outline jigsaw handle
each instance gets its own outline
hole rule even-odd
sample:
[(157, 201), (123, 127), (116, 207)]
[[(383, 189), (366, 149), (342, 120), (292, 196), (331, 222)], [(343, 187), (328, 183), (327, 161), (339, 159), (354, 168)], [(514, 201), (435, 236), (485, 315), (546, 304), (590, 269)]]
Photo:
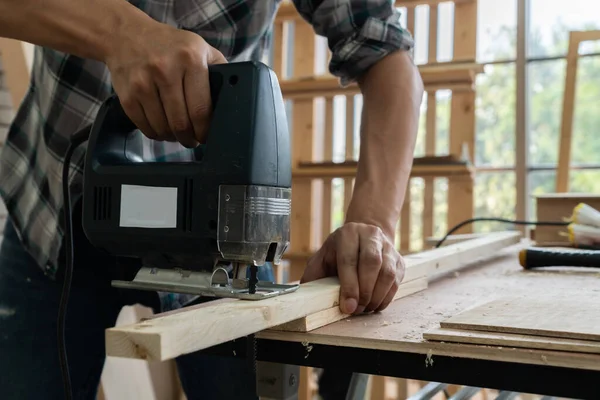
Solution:
[[(90, 155), (94, 161), (101, 165), (121, 165), (142, 162), (142, 143), (141, 136), (135, 134), (138, 129), (125, 112), (117, 95), (112, 95), (103, 103), (98, 112), (91, 132), (89, 149), (92, 153)], [(209, 66), (209, 81), (213, 110), (218, 98), (224, 74), (229, 69), (236, 68), (236, 63), (220, 64)], [(202, 146), (198, 146), (197, 151), (201, 151)]]

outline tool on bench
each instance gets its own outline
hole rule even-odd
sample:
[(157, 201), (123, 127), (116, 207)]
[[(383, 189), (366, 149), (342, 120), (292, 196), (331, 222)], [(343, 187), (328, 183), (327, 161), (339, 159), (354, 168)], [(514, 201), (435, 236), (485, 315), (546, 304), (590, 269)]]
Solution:
[(573, 213), (568, 219), (567, 232), (563, 234), (569, 237), (569, 242), (573, 248), (548, 248), (534, 247), (521, 250), (519, 254), (519, 262), (524, 269), (532, 269), (550, 267), (588, 267), (595, 268), (600, 267), (600, 250), (598, 250), (600, 243), (600, 212), (584, 203), (580, 203), (573, 209)]
[(146, 160), (142, 152), (142, 137), (124, 112), (117, 97), (111, 97), (100, 108), (90, 134), (84, 169), (83, 198), (83, 229), (91, 244), (116, 256), (139, 258), (143, 265), (132, 280), (116, 280), (111, 283), (116, 287), (183, 293), (214, 297), (230, 297), (248, 300), (258, 300), (295, 291), (299, 285), (286, 285), (256, 280), (257, 267), (269, 262), (278, 265), (289, 243), (291, 204), (291, 171), (290, 142), (284, 104), (276, 75), (263, 63), (244, 62), (209, 66), (210, 90), (214, 107), (206, 144), (189, 151), (190, 161), (170, 161)]
[(600, 250), (561, 249), (549, 248), (530, 248), (519, 251), (519, 260), (520, 264), (523, 268), (528, 270), (547, 267), (583, 267), (600, 268)]

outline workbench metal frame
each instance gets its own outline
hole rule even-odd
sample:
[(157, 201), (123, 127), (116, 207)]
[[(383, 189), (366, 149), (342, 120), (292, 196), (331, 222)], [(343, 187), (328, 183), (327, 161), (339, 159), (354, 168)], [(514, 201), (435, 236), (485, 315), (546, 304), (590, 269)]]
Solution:
[[(434, 355), (432, 365), (426, 365), (424, 354), (317, 344), (311, 343), (312, 348), (308, 354), (305, 346), (299, 342), (257, 339), (257, 361), (262, 361), (311, 367), (341, 370), (367, 374), (452, 384), (576, 399), (600, 399), (600, 372), (596, 371), (519, 363)], [(245, 358), (246, 340), (240, 339), (202, 351), (206, 353)]]

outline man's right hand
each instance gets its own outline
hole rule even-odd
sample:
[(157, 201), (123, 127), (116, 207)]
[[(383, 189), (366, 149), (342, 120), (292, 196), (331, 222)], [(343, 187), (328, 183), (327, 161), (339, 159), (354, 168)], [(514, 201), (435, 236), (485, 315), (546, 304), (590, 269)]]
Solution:
[(131, 35), (131, 39), (113, 45), (105, 61), (110, 71), (114, 88), (127, 115), (146, 137), (157, 140), (176, 141), (189, 148), (205, 143), (212, 108), (208, 72), (208, 65), (228, 62), (224, 56), (197, 34), (152, 21), (142, 29), (138, 29)]

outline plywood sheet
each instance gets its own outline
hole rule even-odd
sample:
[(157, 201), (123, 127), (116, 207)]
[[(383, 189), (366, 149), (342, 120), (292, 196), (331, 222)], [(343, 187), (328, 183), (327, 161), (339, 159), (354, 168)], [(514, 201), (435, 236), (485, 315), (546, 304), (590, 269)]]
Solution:
[(600, 354), (600, 342), (576, 339), (556, 338), (540, 336), (490, 332), (453, 329), (436, 328), (423, 334), (424, 339), (431, 341), (457, 343), (474, 344), (492, 346), (511, 347), (550, 350)]
[(551, 292), (536, 298), (510, 297), (504, 297), (468, 310), (441, 322), (443, 328), (524, 334), (600, 341), (600, 296), (578, 296), (574, 290), (572, 296), (553, 296)]

